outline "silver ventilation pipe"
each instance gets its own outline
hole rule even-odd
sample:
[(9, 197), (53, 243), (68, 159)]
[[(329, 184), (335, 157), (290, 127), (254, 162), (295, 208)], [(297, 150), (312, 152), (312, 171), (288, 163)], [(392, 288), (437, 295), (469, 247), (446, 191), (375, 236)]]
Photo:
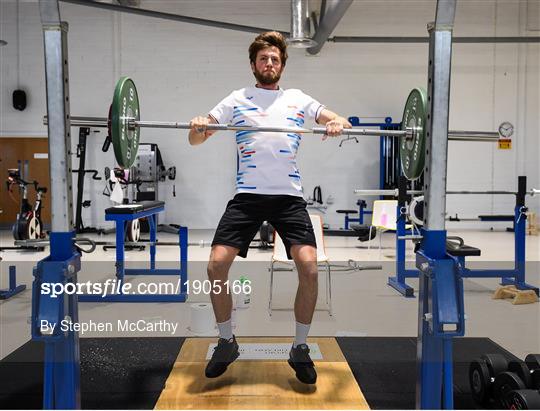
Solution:
[(117, 3), (123, 6), (132, 7), (140, 7), (140, 0), (117, 0)]
[(289, 46), (296, 48), (306, 48), (313, 47), (317, 45), (310, 37), (310, 22), (308, 0), (291, 0), (291, 31), (289, 39), (287, 41)]
[(353, 0), (326, 0), (326, 8), (323, 15), (323, 10), (321, 10), (321, 16), (317, 30), (312, 39), (316, 42), (315, 46), (308, 48), (308, 52), (313, 55), (319, 52), (342, 18), (347, 10), (353, 2)]

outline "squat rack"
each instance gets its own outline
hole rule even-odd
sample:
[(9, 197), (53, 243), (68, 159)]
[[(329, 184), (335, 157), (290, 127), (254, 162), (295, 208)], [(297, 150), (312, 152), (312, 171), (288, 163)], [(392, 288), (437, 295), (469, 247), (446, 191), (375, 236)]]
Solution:
[[(425, 211), (425, 225), (416, 264), (419, 269), (420, 285), (418, 313), (417, 372), (416, 407), (426, 409), (453, 408), (452, 367), (452, 337), (464, 335), (463, 289), (459, 262), (446, 254), (445, 218), (449, 97), (452, 39), (456, 0), (438, 0), (436, 8), (436, 20), (428, 26), (429, 38), (428, 89), (429, 113), (427, 127), (427, 149), (424, 192), (427, 204)], [(80, 269), (80, 255), (75, 248), (72, 209), (71, 147), (67, 43), (68, 24), (61, 21), (58, 0), (38, 0), (44, 37), (51, 190), (52, 230), (50, 236), (50, 256), (39, 262), (35, 270), (32, 300), (32, 338), (45, 343), (44, 409), (58, 408), (67, 409), (80, 408), (80, 365), (78, 332), (44, 334), (39, 327), (40, 319), (58, 323), (67, 317), (75, 323), (78, 319), (77, 296), (65, 296), (60, 305), (47, 295), (38, 294), (40, 281), (77, 283), (77, 273)]]

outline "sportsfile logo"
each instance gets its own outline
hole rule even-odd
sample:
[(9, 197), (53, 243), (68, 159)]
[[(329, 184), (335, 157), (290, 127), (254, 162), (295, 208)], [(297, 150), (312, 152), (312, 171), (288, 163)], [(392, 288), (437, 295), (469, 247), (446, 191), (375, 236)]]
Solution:
[(176, 283), (172, 282), (159, 282), (161, 283), (152, 282), (135, 284), (124, 282), (117, 279), (108, 279), (104, 282), (91, 282), (89, 281), (81, 283), (41, 283), (41, 295), (48, 295), (52, 298), (57, 298), (64, 295), (95, 295), (103, 297), (110, 295), (116, 295), (121, 294), (125, 295), (136, 294), (146, 295), (169, 294), (179, 294), (182, 282), (179, 279)]
[[(134, 284), (119, 281), (116, 279), (109, 279), (104, 282), (91, 282), (89, 281), (81, 283), (49, 283), (45, 282), (41, 284), (41, 295), (49, 295), (52, 299), (62, 295), (100, 295), (104, 297), (111, 294), (130, 294)], [(138, 285), (141, 285), (158, 284), (152, 283)], [(174, 287), (174, 284), (170, 284)]]
[(47, 295), (54, 299), (64, 295), (97, 295), (104, 298), (108, 295), (116, 295), (120, 294), (127, 295), (133, 294), (148, 295), (179, 294), (182, 288), (189, 294), (200, 295), (219, 294), (223, 292), (230, 294), (251, 294), (251, 282), (247, 280), (222, 281), (218, 280), (213, 281), (207, 280), (196, 280), (183, 282), (179, 279), (176, 283), (172, 282), (152, 282), (133, 284), (120, 281), (117, 279), (108, 279), (104, 282), (62, 283), (53, 283), (45, 282), (41, 284), (40, 291), (42, 295)]

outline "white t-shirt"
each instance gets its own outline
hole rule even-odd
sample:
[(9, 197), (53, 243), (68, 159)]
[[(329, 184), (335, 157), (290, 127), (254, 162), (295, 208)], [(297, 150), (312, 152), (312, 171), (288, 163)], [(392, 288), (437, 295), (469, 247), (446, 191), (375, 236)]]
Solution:
[[(237, 131), (236, 136), (238, 155), (238, 167), (236, 179), (236, 193), (277, 194), (303, 197), (303, 192), (300, 175), (295, 158), (303, 135), (295, 133), (278, 133), (247, 131)], [(315, 120), (324, 107), (316, 100), (297, 89), (280, 90), (270, 90), (254, 87), (247, 87), (233, 92), (214, 107), (209, 114), (220, 124), (287, 127), (303, 127), (305, 120)]]

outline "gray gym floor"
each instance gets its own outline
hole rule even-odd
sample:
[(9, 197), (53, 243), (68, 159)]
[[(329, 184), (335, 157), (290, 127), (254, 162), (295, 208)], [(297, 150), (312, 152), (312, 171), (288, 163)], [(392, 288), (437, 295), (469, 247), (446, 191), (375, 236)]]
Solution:
[[(325, 237), (326, 252), (334, 265), (346, 265), (349, 258), (364, 264), (382, 263), (383, 271), (334, 271), (332, 275), (333, 317), (324, 310), (324, 277), (320, 277), (320, 310), (316, 311), (310, 335), (315, 336), (415, 336), (417, 332), (417, 299), (403, 297), (386, 285), (388, 276), (393, 275), (395, 262), (394, 234), (386, 233), (381, 236), (383, 246), (379, 258), (378, 239), (373, 240), (371, 250), (354, 238), (340, 237)], [(488, 337), (522, 359), (529, 352), (540, 352), (540, 304), (513, 305), (509, 300), (492, 300), (492, 294), (498, 286), (498, 279), (465, 279), (466, 337)], [(272, 250), (251, 249), (247, 260), (237, 259), (231, 270), (231, 280), (246, 275), (252, 282), (252, 297), (249, 309), (236, 310), (234, 316), (235, 334), (239, 336), (294, 336), (294, 321), (292, 311), (274, 311), (271, 317), (267, 310), (269, 291), (269, 268)], [(48, 256), (48, 248), (43, 252), (1, 251), (0, 289), (8, 286), (8, 265), (17, 265), (17, 281), (27, 285), (26, 291), (6, 301), (0, 301), (0, 357), (3, 358), (30, 339), (29, 321), (31, 309), (32, 268), (36, 261)], [(81, 303), (79, 307), (80, 321), (145, 320), (151, 322), (161, 320), (177, 322), (176, 336), (193, 336), (188, 328), (190, 323), (190, 303), (210, 301), (208, 295), (191, 295), (187, 303)], [(482, 256), (469, 258), (469, 266), (476, 268), (512, 268), (514, 251), (513, 234), (503, 231), (449, 230), (449, 235), (461, 235), (468, 244), (482, 249)], [(115, 250), (104, 251), (99, 246), (93, 254), (83, 254), (79, 282), (104, 280), (113, 277)], [(274, 305), (279, 308), (291, 307), (296, 289), (296, 273), (278, 271), (275, 275)], [(540, 236), (527, 236), (527, 262), (526, 281), (536, 286), (540, 285)], [(210, 249), (193, 246), (189, 248), (189, 280), (204, 280), (206, 276), (206, 264)], [(178, 248), (174, 246), (158, 247), (157, 258), (162, 267), (173, 267), (178, 261)], [(126, 266), (142, 267), (149, 259), (149, 252), (145, 251), (126, 251)], [(129, 333), (114, 331), (110, 333), (88, 332), (83, 337), (140, 336), (172, 336), (162, 332)], [(189, 230), (189, 241), (212, 240), (213, 230)], [(128, 277), (130, 282), (171, 280), (166, 277)], [(1, 231), (0, 247), (13, 244), (10, 231)], [(158, 238), (164, 241), (176, 241), (176, 236), (160, 232)], [(412, 245), (408, 243), (407, 258), (412, 268), (414, 259)], [(101, 241), (113, 241), (115, 236), (89, 236)], [(408, 280), (409, 284), (417, 288), (417, 280)]]

